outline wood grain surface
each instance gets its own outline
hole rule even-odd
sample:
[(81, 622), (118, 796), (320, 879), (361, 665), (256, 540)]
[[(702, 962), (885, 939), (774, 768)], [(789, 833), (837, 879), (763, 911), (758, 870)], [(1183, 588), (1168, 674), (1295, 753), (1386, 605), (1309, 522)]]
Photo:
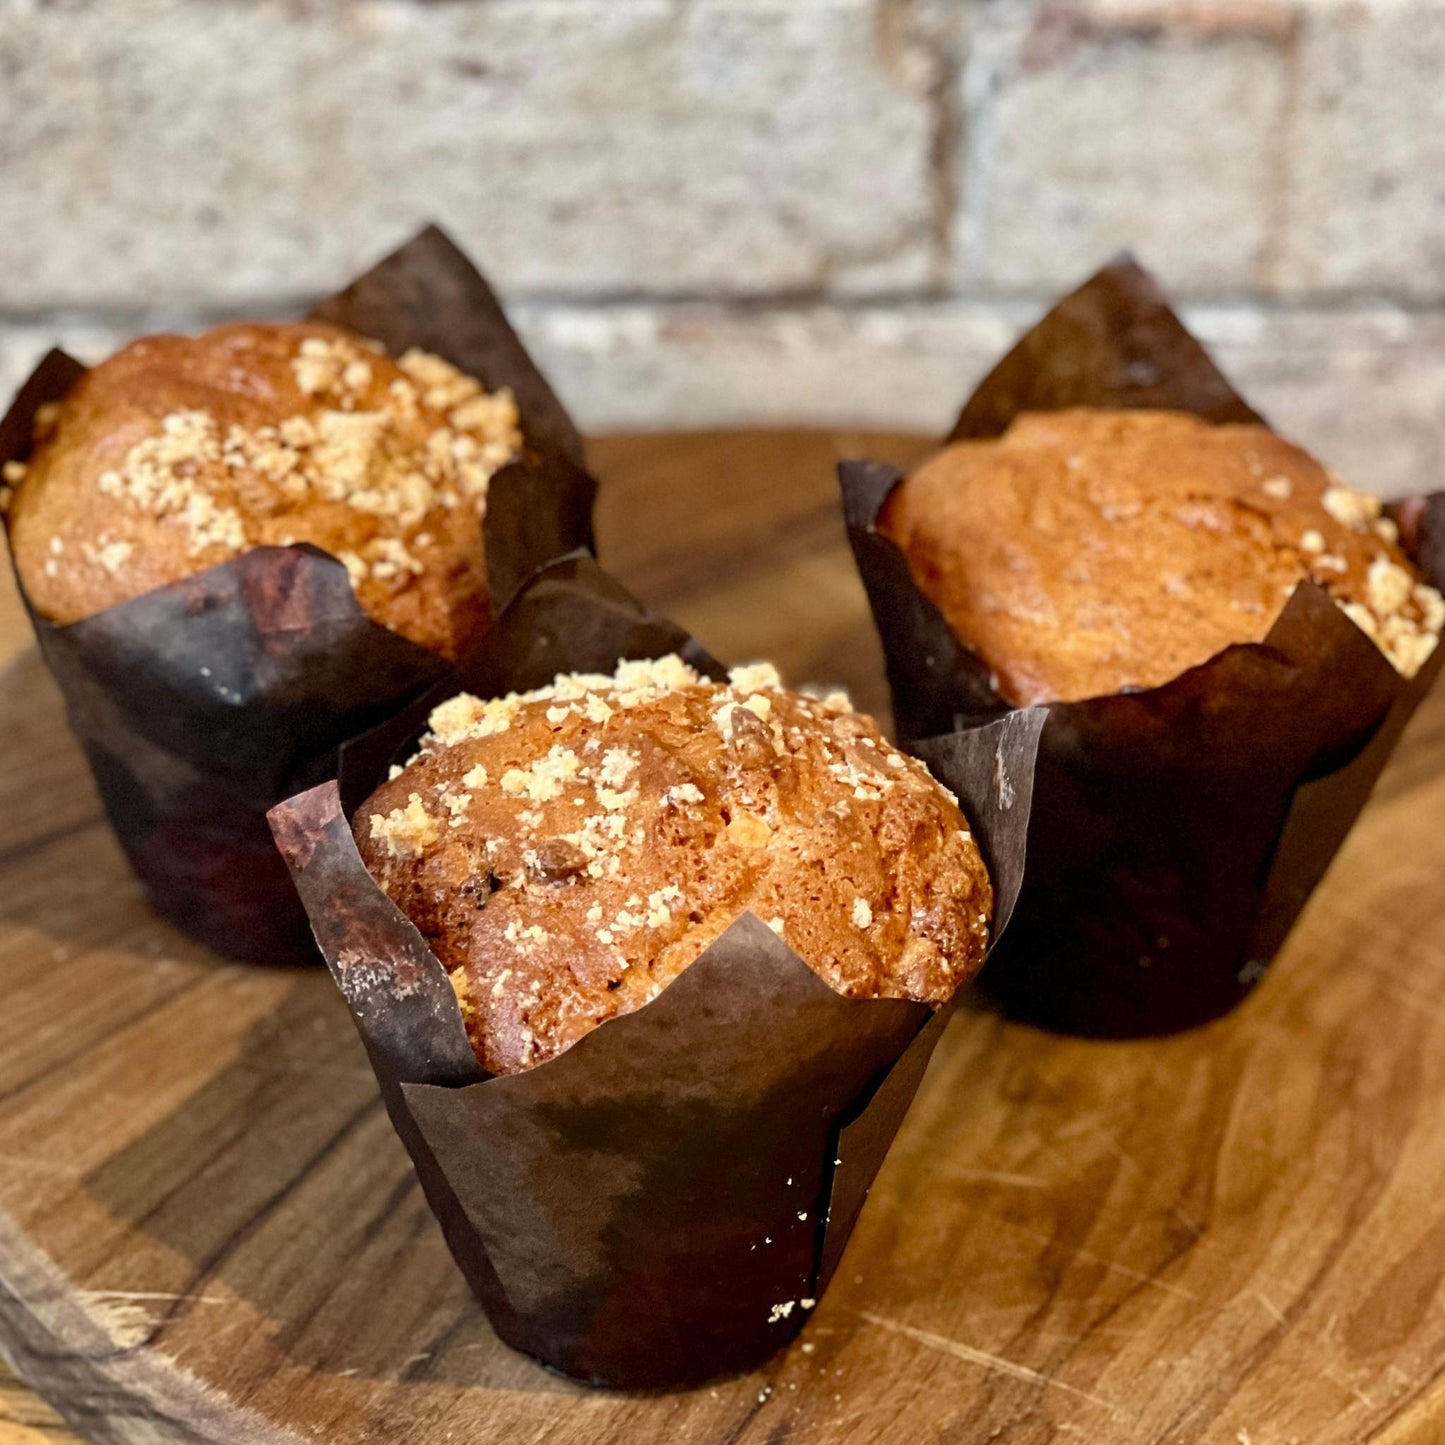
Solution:
[[(759, 1374), (690, 1393), (641, 1398), (592, 1393), (553, 1377), (498, 1344), (457, 1276), (379, 1105), (362, 1050), (327, 975), (223, 965), (149, 916), (99, 816), (95, 795), (7, 584), (0, 612), (0, 1344), (15, 1366), (87, 1439), (273, 1442), (742, 1441), (1306, 1445), (1445, 1441), (1445, 698), (1427, 705), (1270, 977), (1233, 1017), (1190, 1035), (1139, 1043), (1079, 1042), (1006, 1024), (970, 1000), (953, 1022), (830, 1291), (796, 1344)], [(597, 444), (603, 556), (623, 579), (731, 661), (772, 655), (792, 678), (845, 682), (863, 705), (882, 706), (881, 664), (835, 509), (832, 461), (865, 450), (905, 463), (921, 449), (910, 438), (756, 435), (615, 438)], [(70, 1439), (36, 1398), (0, 1376), (0, 1442)]]

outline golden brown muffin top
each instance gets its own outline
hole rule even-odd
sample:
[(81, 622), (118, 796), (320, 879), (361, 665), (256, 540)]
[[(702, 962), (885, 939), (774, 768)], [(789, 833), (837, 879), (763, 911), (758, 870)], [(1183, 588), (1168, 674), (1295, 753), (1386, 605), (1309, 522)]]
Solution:
[(357, 811), (353, 829), (364, 861), (385, 891), (421, 930), (452, 979), (477, 1056), (491, 1072), (515, 1072), (553, 1058), (600, 1022), (646, 1004), (745, 911), (753, 910), (840, 994), (943, 1002), (980, 967), (993, 905), (986, 870), (956, 801), (918, 762), (899, 753), (839, 693), (822, 701), (784, 690), (768, 665), (734, 670), (729, 685), (712, 684), (672, 655), (655, 662), (621, 662), (614, 676), (563, 675), (546, 689), (483, 703), (465, 693), (435, 709), (420, 752)]
[(220, 327), (198, 338), (161, 335), (136, 341), (83, 376), (53, 413), (37, 418), (37, 444), (27, 464), (14, 466), (4, 480), (15, 488), (10, 526), (17, 567), (35, 608), (54, 622), (72, 622), (260, 546), (312, 542), (345, 563), (360, 603), (378, 622), (444, 655), (457, 656), (486, 624), (487, 602), (482, 526), (489, 478), (521, 447), (517, 409), (509, 391), (491, 394), (442, 359), (413, 349), (394, 361), (373, 341), (324, 323), (244, 323)]
[(1020, 416), (1001, 439), (958, 443), (938, 453), (894, 491), (879, 525), (904, 551), (918, 585), (939, 606), (955, 634), (990, 665), (1002, 696), (1019, 705), (1072, 700), (1161, 685), (1232, 644), (1262, 641), (1300, 580), (1320, 583), (1404, 675), (1412, 677), (1436, 645), (1445, 611), (1438, 591), (1422, 583), (1377, 500), (1346, 489), (1308, 454), (1259, 425), (1212, 425), (1184, 413), (1078, 409)]

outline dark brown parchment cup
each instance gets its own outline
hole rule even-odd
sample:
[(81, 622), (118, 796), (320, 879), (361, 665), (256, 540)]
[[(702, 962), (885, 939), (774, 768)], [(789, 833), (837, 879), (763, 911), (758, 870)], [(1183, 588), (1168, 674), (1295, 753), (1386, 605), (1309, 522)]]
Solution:
[[(1011, 1015), (1055, 1029), (1099, 1036), (1136, 1036), (1183, 1029), (1225, 1013), (1262, 976), (1359, 813), (1405, 724), (1445, 661), (1441, 651), (1408, 683), (1314, 583), (1299, 586), (1263, 643), (1230, 647), (1157, 689), (1050, 705), (1038, 755), (1026, 878), (1010, 931), (980, 981)], [(1058, 303), (996, 367), (969, 401), (948, 441), (1000, 435), (1019, 412), (1082, 406), (1190, 411), (1214, 423), (1259, 421), (1184, 327), (1147, 273), (1123, 257)], [(880, 463), (852, 462), (839, 468), (849, 536), (883, 642), (899, 735), (953, 787), (943, 752), (961, 732), (1009, 713), (984, 663), (955, 638), (938, 608), (915, 585), (902, 552), (874, 526), (901, 473)], [(1445, 584), (1445, 500), (1438, 496), (1397, 507), (1403, 539), (1434, 586)]]
[[(613, 1388), (676, 1388), (756, 1366), (799, 1331), (830, 1276), (925, 1068), (947, 1012), (902, 1000), (851, 1000), (835, 994), (763, 922), (745, 913), (648, 1006), (602, 1024), (562, 1055), (525, 1073), (489, 1078), (472, 1055), (448, 978), (420, 935), (369, 876), (353, 843), (341, 797), (364, 798), (392, 758), (409, 752), (421, 718), (414, 716), (403, 748), (404, 725), (391, 725), (343, 756), (343, 777), (275, 807), (271, 821), (329, 965), (354, 1015), (390, 1111), (455, 1258), (502, 1340), (570, 1376)], [(676, 628), (646, 613), (584, 556), (552, 564), (517, 599), (459, 680), (481, 696), (546, 684), (559, 669), (611, 672), (618, 660), (680, 651), (713, 676), (717, 667)], [(1042, 715), (1023, 712), (955, 740), (949, 763), (994, 877), (998, 932), (1006, 922), (1022, 873), (1034, 754)]]
[[(356, 602), (343, 564), (313, 546), (263, 547), (67, 626), (40, 617), (21, 590), (43, 655), (64, 696), (70, 725), (85, 749), (109, 819), (152, 905), (178, 927), (232, 958), (268, 963), (312, 963), (316, 956), (303, 911), (267, 828), (265, 810), (289, 794), (335, 772), (338, 745), (378, 724), (453, 670), (443, 658), (372, 621)], [(596, 485), (583, 468), (579, 435), (508, 323), (491, 289), (463, 254), (437, 229), (430, 227), (312, 314), (378, 339), (395, 355), (414, 345), (443, 356), (491, 389), (511, 386), (517, 397), (528, 452), (491, 479), (485, 532), (489, 588), (494, 616), (537, 565), (591, 542), (590, 512)], [(36, 409), (65, 395), (85, 369), (66, 354), (52, 350), (24, 386), (0, 426), (0, 460), (23, 460), (29, 451)]]

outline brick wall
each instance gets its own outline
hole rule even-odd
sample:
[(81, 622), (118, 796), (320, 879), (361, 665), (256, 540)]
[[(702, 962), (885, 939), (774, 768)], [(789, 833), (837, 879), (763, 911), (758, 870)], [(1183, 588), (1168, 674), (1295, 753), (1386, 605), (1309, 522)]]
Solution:
[(54, 337), (93, 357), (133, 332), (245, 314), (286, 314), (436, 217), (481, 258), (578, 415), (593, 429), (753, 422), (943, 426), (967, 386), (1050, 297), (1126, 244), (1162, 275), (1252, 400), (1360, 483), (1386, 491), (1436, 480), (1445, 425), (1445, 0), (638, 0), (0, 0), (0, 384), (13, 384)]

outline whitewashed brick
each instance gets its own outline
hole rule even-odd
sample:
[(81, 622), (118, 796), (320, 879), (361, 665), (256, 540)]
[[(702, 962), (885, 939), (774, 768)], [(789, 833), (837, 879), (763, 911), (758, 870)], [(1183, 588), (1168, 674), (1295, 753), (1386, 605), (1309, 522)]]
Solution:
[(1020, 308), (953, 303), (856, 307), (801, 306), (742, 311), (706, 304), (620, 307), (589, 313), (563, 308), (527, 308), (520, 314), (525, 336), (565, 398), (591, 430), (815, 425), (940, 430), (952, 404), (1009, 344), (1027, 312)]
[(1288, 230), (1283, 252), (1285, 278), (1293, 289), (1336, 291), (1366, 290), (1433, 300), (1445, 295), (1445, 6), (1438, 0), (1372, 0), (1368, 3), (1311, 5), (1304, 13), (1299, 58), (1299, 95), (1294, 118)]
[[(525, 308), (521, 329), (589, 430), (813, 425), (840, 428), (897, 428), (942, 435), (967, 394), (1043, 307), (1036, 304), (954, 301), (890, 306), (810, 306), (755, 312), (700, 305), (628, 306), (590, 312), (563, 307)], [(1414, 314), (1389, 306), (1276, 312), (1253, 304), (1191, 307), (1186, 316), (1242, 391), (1282, 433), (1301, 442), (1360, 487), (1387, 495), (1445, 486), (1445, 313)]]
[(1144, 250), (1178, 290), (1209, 295), (1249, 292), (1267, 270), (1286, 80), (1282, 44), (1288, 21), (1236, 7), (1206, 23), (1211, 7), (1029, 4), (1006, 3), (981, 12), (961, 78), (968, 136), (959, 162), (966, 209), (960, 223), (959, 273), (964, 281), (1012, 289), (1045, 290), (1070, 285), (1088, 261), (1126, 247)]
[(1418, 312), (1386, 304), (1363, 304), (1349, 308), (1276, 310), (1255, 306), (1214, 306), (1187, 310), (1186, 316), (1239, 389), (1281, 433), (1305, 445), (1357, 487), (1386, 496), (1445, 489), (1445, 311)]
[(517, 0), (438, 4), (398, 0), (338, 0), (302, 5), (265, 0), (83, 0), (57, 4), (0, 3), (0, 307), (246, 301), (324, 291), (433, 217), (448, 225), (509, 291), (539, 294), (726, 294), (916, 286), (935, 260), (928, 169), (930, 71), (874, 0)]
[[(602, 307), (534, 303), (515, 308), (520, 331), (584, 427), (590, 431), (763, 426), (905, 429), (942, 435), (968, 392), (1042, 308), (1038, 303), (953, 301), (891, 305), (816, 305), (760, 309), (702, 304), (630, 304)], [(1244, 393), (1282, 433), (1302, 442), (1358, 486), (1387, 495), (1445, 485), (1445, 311), (1422, 313), (1385, 305), (1278, 312), (1256, 305), (1206, 305), (1188, 309), (1187, 318)], [(63, 318), (57, 322), (0, 328), (0, 392), (7, 396), (50, 345), (61, 343), (85, 360), (98, 360), (126, 338), (123, 328)], [(135, 329), (150, 329), (161, 318), (147, 317)]]

